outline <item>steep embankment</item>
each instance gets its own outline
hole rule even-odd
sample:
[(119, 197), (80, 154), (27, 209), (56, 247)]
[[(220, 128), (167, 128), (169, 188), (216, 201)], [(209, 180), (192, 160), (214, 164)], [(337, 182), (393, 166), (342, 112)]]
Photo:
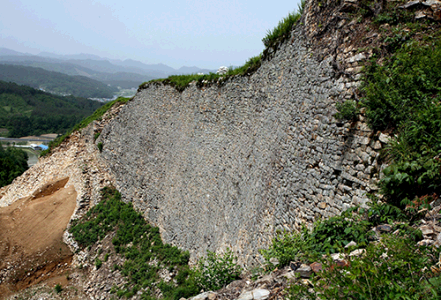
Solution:
[[(350, 95), (358, 82), (335, 76), (331, 58), (318, 62), (311, 49), (313, 45), (305, 36), (303, 26), (298, 26), (287, 43), (282, 44), (270, 60), (263, 62), (259, 70), (251, 76), (233, 77), (222, 83), (212, 83), (200, 88), (193, 84), (181, 93), (169, 86), (153, 83), (140, 90), (135, 97), (103, 131), (99, 139), (104, 145), (101, 157), (109, 167), (124, 198), (130, 201), (155, 225), (160, 227), (164, 240), (190, 251), (197, 256), (203, 255), (206, 249), (215, 250), (231, 248), (240, 255), (243, 262), (253, 263), (258, 249), (267, 246), (277, 230), (294, 230), (319, 218), (337, 215), (342, 209), (366, 202), (365, 193), (373, 188), (372, 171), (379, 168), (376, 159), (381, 143), (372, 138), (374, 133), (362, 122), (342, 124), (334, 119), (336, 101)], [(356, 65), (367, 56), (348, 51), (344, 56)]]
[(66, 178), (48, 185), (40, 189), (30, 197), (24, 198), (1, 210), (0, 212), (0, 292), (1, 298), (11, 293), (52, 277), (62, 275), (63, 270), (67, 269), (73, 254), (63, 241), (63, 233), (68, 224), (76, 206), (76, 194), (73, 186), (63, 188), (69, 179)]

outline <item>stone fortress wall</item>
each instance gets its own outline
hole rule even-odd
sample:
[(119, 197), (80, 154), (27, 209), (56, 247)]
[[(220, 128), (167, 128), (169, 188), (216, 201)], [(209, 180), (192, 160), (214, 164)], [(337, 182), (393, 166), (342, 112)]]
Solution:
[[(319, 61), (311, 36), (314, 30), (308, 23), (308, 11), (303, 18), (304, 26), (297, 26), (290, 37), (252, 76), (237, 76), (220, 83), (210, 83), (198, 88), (194, 82), (181, 93), (171, 86), (158, 83), (149, 84), (140, 91), (103, 130), (98, 141), (104, 145), (100, 158), (106, 164), (125, 200), (130, 201), (154, 225), (160, 228), (164, 241), (190, 251), (193, 259), (205, 254), (206, 249), (219, 252), (229, 248), (237, 254), (242, 264), (256, 264), (259, 259), (258, 249), (267, 247), (278, 231), (299, 230), (303, 224), (310, 225), (319, 218), (327, 218), (338, 214), (344, 209), (367, 202), (366, 193), (375, 188), (375, 178), (371, 178), (381, 166), (377, 165), (378, 151), (383, 145), (360, 117), (357, 122), (341, 123), (334, 118), (336, 102), (353, 96), (360, 75), (344, 76), (335, 71), (336, 55), (323, 55)], [(360, 72), (359, 63), (370, 55), (346, 49), (336, 57), (347, 62), (345, 66), (349, 72)]]

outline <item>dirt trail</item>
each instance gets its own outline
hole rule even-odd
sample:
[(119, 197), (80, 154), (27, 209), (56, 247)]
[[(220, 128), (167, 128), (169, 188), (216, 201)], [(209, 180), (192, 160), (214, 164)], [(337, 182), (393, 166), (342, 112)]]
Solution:
[(77, 194), (73, 186), (64, 187), (70, 178), (67, 178), (48, 184), (34, 192), (32, 196), (20, 199), (9, 206), (0, 208), (0, 300), (12, 293), (37, 283), (58, 277), (69, 269), (71, 260), (73, 254), (63, 242), (63, 233), (75, 209)]

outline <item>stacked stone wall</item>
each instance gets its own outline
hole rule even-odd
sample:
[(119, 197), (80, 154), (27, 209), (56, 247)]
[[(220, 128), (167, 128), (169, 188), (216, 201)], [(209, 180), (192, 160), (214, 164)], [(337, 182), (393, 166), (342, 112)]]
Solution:
[(361, 118), (356, 122), (341, 123), (334, 119), (336, 102), (349, 95), (356, 84), (337, 75), (332, 65), (332, 57), (318, 61), (300, 25), (289, 41), (285, 43), (252, 76), (237, 76), (220, 83), (210, 83), (201, 88), (194, 83), (181, 93), (169, 85), (151, 84), (139, 92), (103, 130), (100, 139), (104, 146), (101, 155), (115, 179), (115, 183), (126, 201), (133, 201), (134, 205), (153, 224), (160, 227), (164, 241), (191, 251), (193, 259), (205, 254), (206, 249), (219, 252), (229, 247), (238, 254), (243, 264), (254, 264), (258, 259), (258, 249), (267, 247), (277, 231), (299, 230), (303, 224), (310, 225), (317, 219), (334, 216), (350, 206), (363, 204), (367, 201), (366, 192), (373, 188), (375, 179), (370, 176), (377, 167), (378, 150), (381, 146)]

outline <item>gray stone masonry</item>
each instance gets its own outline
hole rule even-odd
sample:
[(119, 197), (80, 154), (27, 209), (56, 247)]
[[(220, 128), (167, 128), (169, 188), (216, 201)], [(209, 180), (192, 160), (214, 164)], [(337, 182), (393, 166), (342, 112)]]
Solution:
[(335, 77), (329, 59), (317, 62), (302, 31), (293, 31), (290, 42), (284, 43), (269, 61), (264, 61), (260, 69), (251, 76), (230, 78), (223, 84), (213, 83), (199, 89), (194, 82), (182, 94), (169, 85), (151, 84), (139, 91), (134, 100), (128, 103), (111, 123), (103, 129), (100, 139), (104, 145), (101, 157), (107, 164), (125, 201), (132, 201), (135, 207), (154, 225), (158, 226), (165, 241), (191, 252), (193, 260), (204, 255), (207, 249), (220, 252), (230, 247), (238, 256), (243, 265), (255, 264), (260, 258), (257, 250), (267, 247), (277, 231), (299, 230), (303, 224), (310, 225), (319, 218), (326, 218), (339, 214), (343, 209), (367, 202), (366, 192), (373, 188), (375, 180), (370, 176), (376, 166), (378, 153), (372, 148), (379, 143), (364, 123), (358, 122), (342, 124), (334, 119), (336, 102), (353, 86)]

